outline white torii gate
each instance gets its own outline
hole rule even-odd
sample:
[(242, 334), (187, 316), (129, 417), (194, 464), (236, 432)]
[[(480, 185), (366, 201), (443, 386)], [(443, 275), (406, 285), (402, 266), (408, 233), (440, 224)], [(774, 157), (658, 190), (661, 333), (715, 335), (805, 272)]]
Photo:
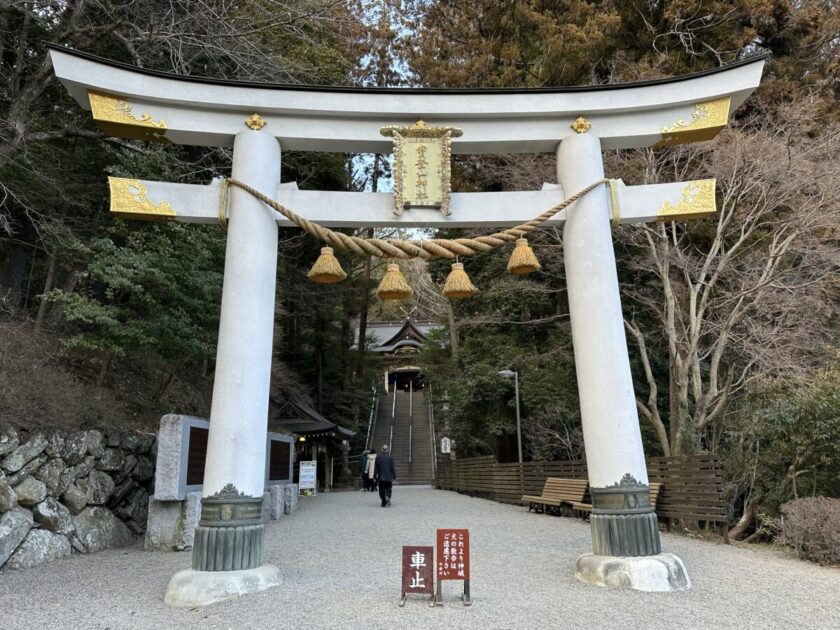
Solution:
[[(603, 177), (602, 150), (669, 145), (711, 139), (727, 124), (729, 114), (758, 86), (765, 57), (754, 57), (722, 68), (673, 79), (594, 87), (489, 90), (477, 89), (352, 88), (255, 84), (180, 76), (137, 68), (54, 46), (50, 54), (57, 77), (108, 134), (189, 145), (233, 146), (233, 176), (309, 219), (330, 227), (506, 227), (520, 224)], [(189, 223), (217, 223), (223, 213), (229, 222), (217, 357), (201, 516), (193, 552), (193, 568), (178, 572), (169, 583), (165, 599), (171, 605), (198, 606), (281, 583), (278, 568), (262, 563), (263, 526), (260, 519), (273, 328), (278, 227), (291, 223), (241, 188), (230, 189), (228, 208), (220, 208), (220, 181), (205, 186), (110, 178), (112, 212), (127, 217), (168, 219)], [(591, 522), (594, 552), (578, 558), (576, 576), (585, 582), (606, 586), (629, 586), (641, 590), (681, 590), (691, 586), (680, 558), (661, 552), (657, 520), (648, 498), (648, 480), (626, 343), (610, 224), (683, 220), (715, 213), (714, 179), (647, 186), (618, 186), (613, 202), (606, 187), (591, 192), (549, 221), (564, 224), (564, 252), (577, 377), (593, 507)], [(464, 136), (451, 141), (454, 154), (556, 152), (559, 185), (544, 185), (541, 191), (490, 193), (452, 193), (448, 217), (432, 209), (412, 209), (395, 216), (391, 193), (300, 191), (295, 184), (280, 184), (281, 149), (340, 152), (391, 152), (391, 143), (378, 132), (384, 125), (408, 125), (421, 118), (430, 123), (461, 128)]]

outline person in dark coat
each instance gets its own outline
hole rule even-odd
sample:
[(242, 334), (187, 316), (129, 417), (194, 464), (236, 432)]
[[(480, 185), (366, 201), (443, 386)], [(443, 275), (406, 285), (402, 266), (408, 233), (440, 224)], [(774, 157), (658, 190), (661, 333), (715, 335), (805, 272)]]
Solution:
[(391, 502), (392, 485), (396, 478), (396, 474), (393, 460), (390, 454), (388, 445), (383, 445), (382, 449), (375, 461), (375, 477), (378, 482), (379, 492), (382, 508), (390, 506)]
[(360, 489), (363, 491), (368, 491), (368, 482), (366, 468), (367, 470), (367, 465), (369, 450), (365, 449), (360, 457), (359, 462), (360, 479), (361, 479)]

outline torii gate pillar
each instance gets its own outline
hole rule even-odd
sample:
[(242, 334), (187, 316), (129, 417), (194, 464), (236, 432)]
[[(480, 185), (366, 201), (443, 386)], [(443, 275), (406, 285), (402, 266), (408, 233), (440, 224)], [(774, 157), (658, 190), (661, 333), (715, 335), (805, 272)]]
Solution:
[[(201, 521), (196, 529), (191, 568), (176, 573), (167, 586), (165, 600), (167, 604), (183, 607), (204, 605), (243, 594), (260, 591), (282, 583), (282, 577), (277, 567), (262, 562), (264, 530), (261, 513), (265, 480), (266, 439), (273, 338), (278, 227), (272, 210), (241, 189), (232, 189), (230, 203), (230, 221), (228, 233), (215, 375), (203, 488)], [(273, 134), (246, 129), (235, 136), (232, 175), (268, 195), (274, 195), (280, 180), (281, 160), (280, 146)]]
[[(575, 361), (592, 504), (591, 525), (593, 552), (577, 558), (576, 577), (583, 582), (604, 586), (630, 586), (636, 590), (669, 591), (691, 588), (683, 562), (673, 554), (661, 554), (657, 517), (650, 503), (648, 480), (624, 327), (610, 223), (610, 206), (607, 190), (596, 190), (576, 202), (568, 211), (564, 231), (564, 254)], [(604, 177), (601, 141), (595, 134), (585, 132), (567, 136), (557, 148), (558, 180), (566, 191), (578, 190)]]

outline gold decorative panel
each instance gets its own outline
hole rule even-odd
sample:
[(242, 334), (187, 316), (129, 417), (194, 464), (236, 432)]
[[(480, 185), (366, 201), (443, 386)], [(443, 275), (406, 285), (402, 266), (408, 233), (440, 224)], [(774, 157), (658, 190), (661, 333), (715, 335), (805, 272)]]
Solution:
[(728, 121), (730, 106), (730, 97), (723, 98), (694, 104), (694, 110), (688, 120), (679, 119), (670, 125), (663, 125), (661, 129), (662, 139), (656, 146), (661, 147), (693, 142), (709, 140), (715, 137)]
[(120, 217), (125, 218), (144, 220), (164, 220), (174, 218), (177, 214), (165, 200), (156, 204), (148, 198), (146, 187), (141, 184), (140, 180), (113, 177), (109, 177), (110, 199), (110, 211)]
[(401, 215), (405, 209), (416, 208), (438, 208), (445, 216), (450, 214), (449, 206), (451, 187), (451, 138), (462, 136), (462, 130), (451, 127), (433, 127), (420, 120), (410, 127), (386, 126), (379, 131), (382, 135), (394, 137), (394, 214)]
[(155, 120), (151, 114), (147, 113), (135, 114), (132, 107), (125, 98), (91, 90), (88, 95), (94, 120), (106, 134), (118, 137), (160, 142), (170, 142), (164, 137), (167, 127), (164, 120)]
[(715, 179), (689, 181), (682, 192), (682, 199), (677, 203), (673, 205), (669, 202), (665, 202), (656, 215), (659, 221), (678, 221), (704, 218), (717, 213), (715, 194), (716, 183)]

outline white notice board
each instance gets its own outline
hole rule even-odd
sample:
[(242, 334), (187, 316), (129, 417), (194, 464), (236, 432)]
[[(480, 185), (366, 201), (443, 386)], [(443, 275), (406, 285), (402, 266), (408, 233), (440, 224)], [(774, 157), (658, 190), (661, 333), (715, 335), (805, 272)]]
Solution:
[(299, 490), (316, 490), (317, 474), (317, 461), (300, 461), (299, 482)]

